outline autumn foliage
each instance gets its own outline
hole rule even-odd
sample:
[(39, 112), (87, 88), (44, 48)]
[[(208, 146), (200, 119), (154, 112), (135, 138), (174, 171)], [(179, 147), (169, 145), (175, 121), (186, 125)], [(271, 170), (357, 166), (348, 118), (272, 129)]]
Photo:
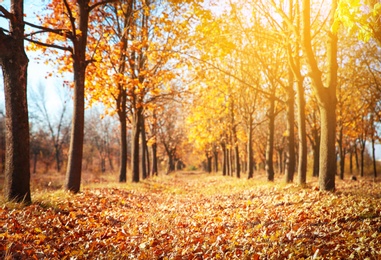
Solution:
[(74, 200), (70, 194), (61, 191), (49, 192), (41, 190), (37, 193), (34, 204), (24, 207), (5, 204), (0, 208), (0, 257), (11, 259), (95, 259), (290, 259), (378, 259), (380, 251), (381, 227), (380, 184), (369, 180), (355, 181), (339, 181), (336, 193), (318, 191), (316, 183), (310, 183), (306, 189), (291, 185), (268, 184), (264, 182), (265, 175), (252, 180), (240, 180), (213, 175), (191, 172), (179, 172), (170, 176), (156, 177), (137, 184), (104, 184), (85, 188)]

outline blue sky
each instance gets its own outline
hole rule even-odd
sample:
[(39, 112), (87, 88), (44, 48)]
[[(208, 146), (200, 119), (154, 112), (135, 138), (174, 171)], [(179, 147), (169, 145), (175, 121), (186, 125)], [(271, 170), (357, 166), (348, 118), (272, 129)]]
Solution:
[[(60, 103), (60, 99), (55, 87), (62, 87), (63, 83), (63, 79), (60, 76), (59, 78), (53, 77), (46, 77), (49, 72), (53, 72), (57, 69), (36, 60), (36, 57), (38, 57), (38, 53), (32, 52), (27, 52), (29, 60), (28, 71), (28, 93), (30, 90), (34, 90), (40, 85), (46, 86), (47, 104), (48, 108), (52, 111), (54, 111)], [(39, 1), (26, 0), (24, 3), (24, 10), (26, 14), (25, 20), (32, 23), (39, 24), (35, 17), (35, 13), (41, 13), (48, 1)], [(0, 109), (4, 108), (4, 103), (3, 82), (1, 78), (0, 83)], [(8, 22), (4, 18), (0, 18), (0, 27), (8, 29), (9, 27)], [(4, 6), (8, 11), (10, 6), (10, 0), (0, 0), (0, 4)], [(31, 103), (31, 99), (27, 102)]]

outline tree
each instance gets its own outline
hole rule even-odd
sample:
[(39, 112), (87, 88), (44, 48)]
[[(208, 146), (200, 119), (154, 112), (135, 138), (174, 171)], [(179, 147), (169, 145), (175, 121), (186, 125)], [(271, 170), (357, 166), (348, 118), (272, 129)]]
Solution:
[[(87, 52), (88, 39), (90, 16), (91, 12), (99, 7), (115, 0), (94, 1), (86, 0), (80, 0), (76, 1), (70, 0), (55, 0), (47, 5), (47, 9), (51, 11), (39, 20), (45, 21), (42, 27), (28, 23), (26, 24), (37, 30), (27, 35), (26, 39), (31, 42), (42, 48), (52, 48), (51, 53), (57, 54), (57, 49), (65, 52), (57, 59), (62, 62), (60, 71), (69, 71), (73, 72), (73, 86), (74, 90), (73, 105), (73, 112), (71, 133), (68, 164), (66, 174), (65, 188), (71, 192), (76, 193), (80, 190), (82, 166), (84, 131), (85, 90), (86, 73), (86, 69), (89, 64), (94, 61)], [(48, 38), (44, 41), (44, 38), (36, 39), (36, 35), (48, 33)], [(36, 45), (32, 45), (30, 49), (35, 49)]]
[(24, 45), (24, 12), (22, 0), (11, 0), (11, 8), (10, 12), (0, 5), (0, 17), (5, 18), (9, 21), (10, 26), (9, 30), (0, 27), (0, 64), (3, 73), (6, 111), (6, 153), (7, 151), (5, 166), (5, 195), (7, 200), (11, 201), (31, 203), (30, 184), (29, 139), (28, 106), (27, 108), (27, 75), (28, 59), (25, 52)]
[[(327, 64), (328, 70), (327, 75), (323, 78), (323, 72), (319, 67), (317, 58), (312, 47), (311, 26), (311, 5), (310, 0), (303, 0), (302, 15), (303, 13), (302, 48), (307, 62), (309, 74), (313, 84), (313, 88), (316, 94), (317, 99), (320, 112), (321, 135), (320, 140), (320, 159), (319, 186), (320, 190), (326, 190), (333, 191), (335, 187), (336, 161), (336, 151), (335, 147), (336, 139), (336, 103), (337, 69), (338, 71), (337, 58), (337, 35), (330, 33), (328, 34), (327, 53)], [(332, 24), (337, 4), (337, 0), (332, 0), (329, 18), (330, 23)], [(326, 78), (326, 83), (323, 82)]]
[(97, 34), (107, 36), (100, 41), (93, 39), (92, 47), (103, 51), (96, 51), (94, 57), (102, 62), (100, 71), (96, 66), (91, 66), (90, 75), (95, 75), (92, 84), (88, 86), (89, 96), (92, 100), (103, 102), (112, 113), (117, 113), (120, 119), (122, 144), (121, 149), (121, 156), (120, 181), (126, 181), (126, 169), (125, 165), (127, 146), (125, 139), (126, 124), (130, 123), (132, 135), (131, 139), (132, 159), (131, 157), (132, 179), (137, 183), (140, 179), (140, 171), (145, 169), (140, 167), (141, 141), (143, 146), (146, 140), (142, 140), (146, 126), (144, 122), (148, 110), (158, 102), (163, 99), (169, 98), (180, 93), (177, 85), (173, 83), (180, 70), (178, 69), (185, 63), (179, 53), (189, 48), (186, 43), (187, 30), (190, 18), (185, 10), (195, 1), (185, 3), (169, 1), (138, 1), (126, 0), (107, 6), (100, 14), (107, 18), (105, 23), (100, 23)]
[(60, 104), (56, 104), (57, 111), (55, 116), (53, 111), (49, 111), (47, 105), (46, 91), (46, 87), (39, 85), (36, 91), (31, 93), (31, 105), (35, 120), (38, 120), (42, 128), (46, 127), (48, 132), (50, 133), (51, 146), (54, 150), (54, 155), (56, 163), (56, 168), (57, 172), (61, 172), (61, 166), (63, 162), (62, 153), (63, 147), (68, 138), (70, 130), (70, 124), (67, 119), (67, 110), (70, 96), (69, 92), (64, 93), (57, 88), (55, 89), (59, 92)]

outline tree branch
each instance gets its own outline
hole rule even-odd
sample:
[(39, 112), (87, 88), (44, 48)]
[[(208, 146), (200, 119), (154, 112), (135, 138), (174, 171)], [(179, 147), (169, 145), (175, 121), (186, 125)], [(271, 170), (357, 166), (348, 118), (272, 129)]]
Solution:
[(27, 41), (30, 42), (46, 47), (53, 48), (65, 51), (70, 51), (68, 52), (73, 53), (73, 49), (70, 47), (65, 47), (54, 44), (50, 44), (37, 41), (32, 39), (27, 38), (23, 38)]
[(0, 12), (4, 14), (0, 16), (3, 17), (4, 17), (10, 20), (12, 20), (14, 16), (13, 14), (9, 12), (1, 5), (0, 6)]
[(73, 38), (73, 43), (76, 37), (76, 32), (75, 19), (68, 3), (67, 0), (65, 0), (63, 1), (67, 11), (68, 11), (70, 23), (71, 23)]
[(116, 0), (106, 0), (104, 1), (103, 1), (96, 3), (89, 7), (89, 12), (91, 12), (91, 11), (99, 6), (114, 2), (116, 2)]
[(26, 35), (27, 36), (31, 36), (35, 34), (47, 32), (53, 33), (64, 37), (68, 37), (69, 39), (73, 40), (73, 36), (72, 32), (66, 29), (54, 29), (47, 27), (40, 26), (24, 21), (24, 24), (36, 29), (38, 29), (41, 31), (36, 32)]

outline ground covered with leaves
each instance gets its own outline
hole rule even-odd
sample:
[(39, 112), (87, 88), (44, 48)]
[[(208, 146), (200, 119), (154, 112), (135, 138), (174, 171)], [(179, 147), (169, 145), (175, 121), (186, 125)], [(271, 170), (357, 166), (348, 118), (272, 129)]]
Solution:
[(246, 180), (199, 173), (194, 174), (185, 172), (150, 179), (138, 184), (101, 184), (84, 187), (80, 194), (72, 195), (62, 191), (53, 191), (43, 190), (37, 191), (32, 205), (22, 207), (8, 203), (1, 204), (0, 213), (0, 259), (205, 259), (381, 259), (381, 184), (370, 180), (350, 181), (338, 181), (336, 193), (319, 192), (313, 183), (302, 189), (295, 185), (269, 184), (260, 180)]

